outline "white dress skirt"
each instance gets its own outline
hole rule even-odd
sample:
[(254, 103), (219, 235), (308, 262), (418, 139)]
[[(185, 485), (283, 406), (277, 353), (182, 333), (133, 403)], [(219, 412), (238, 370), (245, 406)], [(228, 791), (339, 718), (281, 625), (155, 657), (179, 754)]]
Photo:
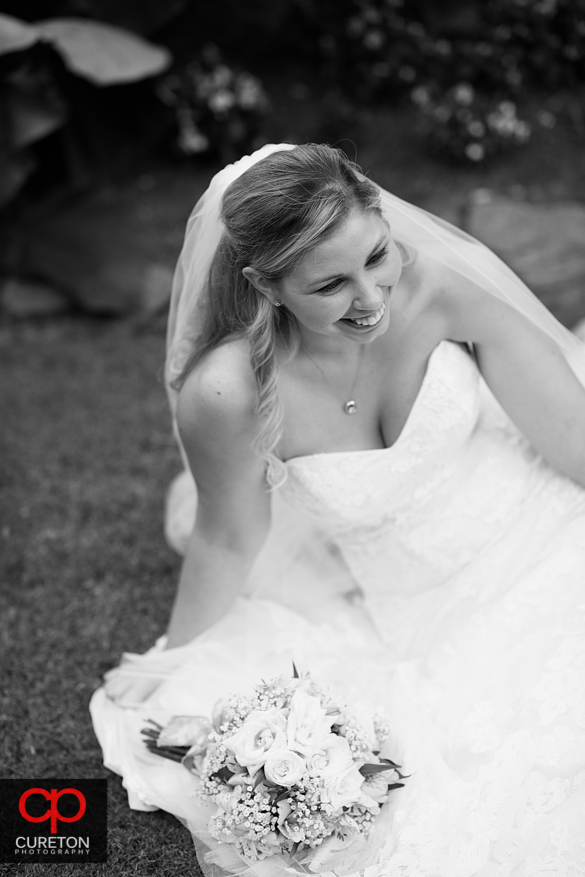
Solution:
[[(162, 808), (176, 815), (192, 831), (204, 873), (223, 875), (233, 867), (205, 832), (210, 809), (197, 796), (193, 777), (183, 767), (148, 753), (139, 733), (148, 718), (163, 722), (175, 714), (209, 715), (216, 700), (233, 692), (247, 692), (262, 679), (290, 670), (291, 660), (336, 691), (359, 714), (383, 707), (391, 725), (391, 751), (409, 777), (404, 788), (394, 791), (360, 855), (315, 863), (311, 873), (368, 877), (562, 877), (585, 876), (585, 490), (549, 467), (501, 412), (464, 346), (444, 341), (432, 353), (420, 392), (400, 437), (389, 449), (315, 454), (288, 460), (288, 477), (275, 499), (275, 527), (250, 579), (250, 590), (224, 619), (185, 647), (164, 651), (162, 641), (144, 656), (127, 655), (92, 698), (91, 713), (107, 767), (121, 775), (134, 809)], [(168, 536), (176, 542), (187, 534), (193, 515), (193, 490), (186, 475), (177, 485)], [(286, 873), (286, 861), (269, 857), (244, 873), (270, 877)]]

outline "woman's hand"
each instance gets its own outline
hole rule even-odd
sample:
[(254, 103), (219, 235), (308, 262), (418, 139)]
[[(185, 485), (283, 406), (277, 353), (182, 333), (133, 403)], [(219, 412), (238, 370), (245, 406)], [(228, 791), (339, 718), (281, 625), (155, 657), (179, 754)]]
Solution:
[(189, 541), (169, 626), (167, 648), (183, 645), (223, 616), (243, 589), (248, 573), (267, 535), (270, 519), (270, 500), (265, 481), (264, 463), (255, 452), (254, 443), (259, 428), (255, 412), (256, 388), (244, 342), (234, 341), (214, 349), (188, 378), (180, 393), (178, 409), (179, 431), (198, 490), (198, 506), (195, 526)]
[(574, 374), (556, 343), (518, 311), (504, 302), (472, 286), (441, 289), (435, 301), (445, 320), (444, 338), (473, 343), (479, 367), (486, 382), (506, 412), (539, 453), (562, 473), (585, 485), (585, 389)]

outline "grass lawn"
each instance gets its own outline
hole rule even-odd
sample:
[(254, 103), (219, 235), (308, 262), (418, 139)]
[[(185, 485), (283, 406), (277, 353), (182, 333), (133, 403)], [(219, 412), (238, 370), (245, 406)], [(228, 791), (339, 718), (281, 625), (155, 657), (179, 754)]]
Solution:
[[(0, 408), (3, 418), (0, 590), (1, 683), (0, 688), (0, 775), (7, 778), (106, 777), (99, 748), (93, 734), (86, 705), (103, 672), (118, 661), (122, 650), (145, 651), (164, 630), (179, 569), (179, 560), (165, 545), (161, 526), (165, 488), (180, 467), (160, 377), (164, 351), (164, 328), (161, 320), (144, 324), (66, 317), (29, 323), (0, 323)], [(376, 112), (363, 116), (359, 133), (349, 132), (357, 146), (357, 157), (377, 180), (417, 203), (459, 199), (476, 186), (489, 186), (505, 194), (520, 186), (532, 199), (585, 198), (585, 151), (579, 138), (559, 131), (539, 132), (527, 149), (504, 157), (489, 168), (458, 168), (426, 155), (412, 136), (407, 118)], [(162, 812), (151, 814), (129, 811), (120, 779), (109, 775), (109, 827), (110, 859), (107, 865), (68, 865), (68, 875), (167, 876), (199, 874), (190, 836), (174, 818)], [(315, 118), (297, 111), (293, 131), (283, 113), (270, 136), (301, 141), (315, 138)], [(45, 863), (0, 866), (0, 874), (25, 874), (30, 877), (63, 872)]]
[[(129, 324), (67, 319), (52, 322), (3, 328), (0, 339), (2, 381), (1, 406), (4, 416), (1, 601), (2, 671), (0, 714), (0, 775), (6, 778), (49, 777), (75, 778), (107, 776), (86, 706), (102, 672), (117, 662), (123, 649), (144, 651), (164, 629), (180, 561), (164, 544), (161, 526), (165, 487), (179, 468), (159, 373), (165, 344), (161, 326), (138, 331)], [(130, 812), (119, 778), (109, 777), (109, 863), (105, 865), (68, 865), (68, 874), (131, 875), (181, 875), (198, 872), (190, 835), (170, 814)], [(63, 872), (59, 864), (0, 865), (0, 873), (37, 875)]]

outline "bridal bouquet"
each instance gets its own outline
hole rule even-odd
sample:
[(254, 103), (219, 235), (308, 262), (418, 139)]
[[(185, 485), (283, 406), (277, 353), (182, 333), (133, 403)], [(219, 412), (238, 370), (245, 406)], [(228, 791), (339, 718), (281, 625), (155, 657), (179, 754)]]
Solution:
[(351, 715), (338, 705), (307, 674), (299, 677), (295, 669), (294, 678), (278, 677), (257, 686), (251, 696), (236, 695), (215, 705), (211, 721), (204, 717), (176, 716), (164, 727), (152, 722), (152, 727), (143, 730), (147, 747), (153, 752), (180, 762), (200, 780), (200, 793), (218, 808), (210, 818), (209, 833), (219, 843), (233, 844), (239, 855), (251, 861), (278, 854), (293, 856), (312, 851), (326, 840), (334, 839), (337, 849), (367, 834), (372, 822), (388, 799), (391, 790), (404, 785), (398, 765), (380, 754), (389, 732), (385, 720), (377, 716), (373, 718), (371, 734)]

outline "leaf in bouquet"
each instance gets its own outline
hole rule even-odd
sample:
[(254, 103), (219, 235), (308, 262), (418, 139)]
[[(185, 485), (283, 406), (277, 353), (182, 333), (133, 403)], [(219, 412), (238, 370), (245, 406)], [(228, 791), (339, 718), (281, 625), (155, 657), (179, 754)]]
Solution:
[(187, 753), (189, 751), (187, 747), (175, 746), (166, 746), (162, 747), (157, 742), (157, 749), (169, 753), (176, 755), (181, 760)]
[(294, 661), (292, 662), (293, 670), (293, 678), (297, 679), (300, 678), (299, 675), (297, 668)]
[(390, 791), (399, 788), (403, 787), (406, 785), (403, 783), (393, 783), (388, 786), (388, 791)]
[(266, 781), (265, 773), (263, 768), (261, 768), (257, 771), (254, 782), (253, 787), (255, 789), (262, 783)]
[(389, 770), (396, 770), (391, 764), (364, 764), (359, 768), (359, 772), (365, 777), (376, 775)]
[(158, 742), (159, 733), (160, 732), (153, 728), (143, 728), (140, 733), (145, 737), (151, 738), (154, 742)]
[(158, 756), (180, 763), (184, 755), (176, 752), (170, 749), (158, 747), (154, 741), (149, 740), (145, 740), (146, 748), (152, 753)]
[(72, 72), (85, 78), (96, 85), (101, 86), (135, 81), (158, 74), (168, 67), (171, 62), (171, 54), (167, 49), (150, 43), (133, 33), (105, 23), (79, 18), (68, 17), (37, 22), (37, 26), (43, 38), (50, 42), (62, 56), (66, 65)]
[(236, 774), (227, 767), (225, 766), (215, 771), (211, 776), (212, 779), (217, 778), (223, 783), (227, 784), (230, 779)]
[(146, 720), (151, 723), (154, 727), (146, 727), (141, 729), (141, 733), (143, 737), (143, 741), (148, 750), (152, 753), (180, 763), (187, 753), (189, 748), (185, 746), (161, 746), (160, 741), (162, 726), (150, 719)]
[(276, 796), (273, 803), (277, 804), (287, 798), (291, 789), (285, 788), (280, 791), (278, 791), (278, 787), (274, 790), (278, 792)]
[[(393, 761), (386, 757), (382, 757), (381, 756), (380, 761), (398, 770), (401, 766)], [(378, 753), (373, 753), (376, 754)]]
[(40, 34), (38, 30), (35, 26), (9, 15), (0, 14), (0, 55), (6, 54), (11, 52), (22, 51), (35, 44), (40, 38)]

